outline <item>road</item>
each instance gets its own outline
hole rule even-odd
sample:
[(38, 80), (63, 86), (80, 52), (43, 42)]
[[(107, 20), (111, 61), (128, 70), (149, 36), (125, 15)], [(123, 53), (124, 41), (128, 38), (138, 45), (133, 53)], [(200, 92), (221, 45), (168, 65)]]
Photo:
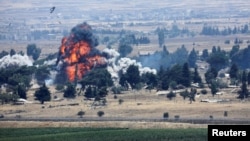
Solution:
[(58, 118), (51, 117), (43, 118), (30, 118), (24, 117), (26, 118), (18, 117), (3, 117), (5, 118), (0, 118), (0, 121), (34, 121), (45, 122), (49, 121), (54, 122), (83, 122), (96, 121), (100, 122), (111, 121), (130, 121), (132, 122), (136, 121), (141, 122), (168, 122), (183, 123), (202, 124), (250, 124), (250, 118), (249, 120), (243, 119), (192, 119), (182, 118), (176, 119), (178, 118), (171, 119), (157, 118), (159, 119), (153, 118), (117, 118), (111, 117), (113, 118), (107, 117), (99, 117), (91, 118), (85, 117), (79, 118), (81, 117), (75, 118), (66, 118), (62, 117)]

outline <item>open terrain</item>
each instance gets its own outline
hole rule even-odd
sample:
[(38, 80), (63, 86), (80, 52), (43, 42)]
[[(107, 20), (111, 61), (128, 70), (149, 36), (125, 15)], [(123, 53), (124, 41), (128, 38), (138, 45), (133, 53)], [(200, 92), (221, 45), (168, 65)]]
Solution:
[[(136, 2), (124, 2), (120, 3), (115, 1), (111, 4), (101, 1), (83, 4), (79, 4), (80, 1), (74, 3), (57, 1), (44, 3), (43, 1), (33, 2), (27, 0), (17, 4), (5, 2), (1, 2), (0, 12), (1, 22), (1, 32), (9, 36), (8, 32), (12, 35), (17, 35), (13, 40), (0, 40), (0, 51), (13, 49), (25, 52), (28, 44), (34, 43), (42, 50), (41, 59), (49, 54), (58, 52), (62, 37), (63, 37), (62, 30), (70, 31), (72, 27), (86, 20), (94, 29), (102, 28), (118, 30), (122, 29), (142, 32), (151, 39), (151, 43), (147, 45), (141, 45), (133, 47), (133, 51), (129, 56), (136, 56), (140, 50), (152, 52), (162, 49), (158, 47), (158, 40), (156, 35), (152, 34), (157, 27), (171, 27), (172, 23), (177, 23), (179, 27), (187, 27), (196, 34), (194, 37), (190, 36), (171, 38), (166, 38), (165, 43), (169, 51), (172, 52), (183, 45), (189, 50), (193, 48), (199, 51), (206, 49), (211, 50), (213, 46), (219, 46), (223, 49), (228, 51), (232, 48), (234, 39), (239, 38), (245, 41), (240, 46), (243, 48), (248, 46), (249, 34), (239, 35), (240, 34), (225, 36), (202, 36), (198, 34), (202, 27), (206, 23), (219, 26), (221, 28), (229, 26), (239, 26), (249, 22), (249, 17), (244, 15), (249, 14), (249, 3), (244, 1), (230, 1), (227, 3), (222, 1), (209, 3), (211, 1), (205, 1), (205, 4), (199, 0), (170, 2), (171, 1), (158, 1), (154, 3), (150, 1)], [(163, 96), (156, 95), (156, 90), (148, 91), (144, 90), (138, 91), (126, 91), (115, 99), (113, 94), (109, 92), (106, 106), (102, 106), (92, 107), (93, 101), (86, 101), (83, 96), (79, 96), (75, 99), (63, 99), (60, 101), (55, 100), (54, 97), (63, 98), (63, 93), (55, 90), (54, 86), (50, 86), (53, 100), (42, 105), (39, 102), (34, 100), (34, 93), (35, 89), (28, 90), (28, 100), (32, 103), (27, 103), (20, 105), (12, 105), (8, 104), (0, 106), (0, 114), (3, 114), (5, 119), (19, 119), (32, 118), (37, 119), (54, 118), (72, 119), (72, 122), (62, 121), (55, 122), (47, 121), (0, 121), (0, 128), (21, 127), (110, 127), (133, 128), (189, 128), (193, 127), (198, 128), (206, 128), (208, 123), (200, 124), (169, 122), (158, 122), (138, 120), (134, 121), (136, 119), (163, 119), (163, 113), (169, 112), (169, 119), (175, 119), (175, 115), (182, 119), (193, 119), (210, 120), (212, 116), (214, 120), (237, 120), (248, 121), (250, 116), (250, 103), (248, 100), (242, 101), (236, 99), (237, 94), (230, 89), (223, 89), (224, 94), (213, 97), (208, 88), (208, 94), (197, 97), (195, 102), (190, 103), (188, 99), (185, 100), (178, 95), (175, 99), (170, 100)], [(44, 29), (49, 30), (55, 29), (60, 32), (57, 38), (49, 40), (41, 39), (42, 40), (24, 39), (18, 37), (31, 31)], [(161, 16), (157, 19), (158, 12), (154, 13), (155, 9), (169, 8), (174, 11), (182, 11), (175, 13), (170, 13), (171, 16)], [(199, 11), (211, 14), (207, 17), (189, 17), (187, 8), (198, 15)], [(201, 102), (202, 99), (222, 99), (227, 101), (213, 103)], [(76, 114), (81, 110), (85, 112), (81, 122), (73, 120), (81, 118)], [(49, 8), (56, 4), (56, 10), (53, 16), (49, 12)], [(121, 22), (124, 25), (120, 27), (111, 27), (111, 23)], [(145, 11), (149, 19), (144, 20), (140, 18)], [(97, 111), (104, 111), (104, 117), (98, 117)], [(236, 14), (231, 13), (227, 6), (232, 6)], [(101, 50), (107, 45), (101, 44), (97, 47)], [(132, 20), (135, 23), (144, 23), (129, 26)], [(232, 44), (225, 44), (224, 40), (230, 40)], [(84, 119), (93, 119), (99, 121), (84, 121)], [(120, 121), (106, 121), (109, 119), (117, 119)], [(119, 105), (118, 99), (125, 101)], [(103, 15), (111, 19), (102, 19)], [(98, 34), (100, 38), (106, 35)], [(123, 21), (118, 17), (125, 17)], [(121, 16), (124, 11), (126, 16)], [(117, 48), (117, 43), (112, 47)], [(226, 110), (228, 115), (224, 116)], [(11, 28), (7, 27), (11, 23)], [(100, 119), (105, 119), (105, 122)]]
[[(56, 101), (55, 99), (42, 105), (38, 101), (34, 101), (33, 91), (29, 91), (28, 101), (33, 103), (26, 103), (22, 105), (1, 105), (0, 113), (4, 115), (7, 120), (9, 117), (13, 121), (0, 121), (1, 123), (0, 127), (80, 127), (116, 127), (139, 128), (175, 128), (180, 127), (184, 128), (197, 127), (206, 128), (208, 123), (205, 121), (214, 120), (222, 124), (230, 124), (230, 122), (235, 123), (234, 121), (243, 121), (239, 124), (248, 124), (250, 109), (249, 111), (250, 101), (241, 101), (236, 98), (236, 93), (231, 93), (230, 90), (222, 90), (226, 93), (222, 95), (217, 95), (214, 97), (209, 93), (205, 95), (201, 95), (197, 97), (195, 102), (190, 103), (188, 99), (185, 100), (177, 94), (177, 97), (172, 100), (167, 99), (166, 96), (162, 96), (156, 95), (156, 91), (152, 90), (151, 92), (144, 90), (132, 92), (128, 91), (123, 94), (119, 94), (117, 99), (114, 99), (114, 95), (110, 93), (107, 97), (107, 106), (93, 106), (93, 101), (85, 101), (83, 96), (79, 96), (75, 99), (64, 99), (63, 98), (63, 93), (57, 92), (51, 86), (52, 96), (57, 96), (58, 99), (62, 98), (62, 101)], [(185, 123), (178, 123), (178, 121), (170, 122), (153, 122), (163, 120), (163, 113), (169, 112), (169, 121), (174, 120), (178, 115), (180, 120), (189, 120)], [(205, 99), (225, 100), (222, 102), (215, 102), (209, 103), (200, 101)], [(82, 119), (76, 114), (81, 110), (85, 112)], [(97, 112), (102, 111), (105, 113), (103, 117), (98, 117)], [(192, 124), (192, 120), (199, 120), (204, 121), (197, 124)], [(37, 119), (29, 122), (21, 120), (23, 119), (32, 119), (30, 120)], [(124, 102), (119, 105), (118, 99), (122, 99)], [(227, 116), (223, 115), (226, 110), (227, 112)], [(49, 119), (50, 119), (58, 122), (50, 122)], [(18, 119), (22, 121), (14, 121)]]

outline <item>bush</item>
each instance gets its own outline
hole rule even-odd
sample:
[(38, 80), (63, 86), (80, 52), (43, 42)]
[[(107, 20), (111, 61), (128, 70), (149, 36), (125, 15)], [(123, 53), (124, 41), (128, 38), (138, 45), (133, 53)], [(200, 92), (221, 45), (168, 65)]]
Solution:
[(209, 117), (212, 121), (213, 117), (211, 114)]
[(224, 43), (226, 44), (230, 44), (230, 40), (225, 40)]
[(226, 111), (224, 111), (224, 117), (227, 117), (228, 116), (228, 112)]
[(120, 105), (125, 101), (123, 99), (119, 99), (119, 101), (118, 101)]
[(163, 113), (163, 118), (167, 118), (165, 119), (169, 118), (169, 114), (170, 113), (167, 112)]
[(85, 112), (81, 110), (81, 111), (78, 112), (77, 115), (80, 116), (81, 119), (85, 113)]
[(120, 87), (112, 87), (111, 90), (113, 93), (114, 94), (121, 94), (122, 88)]
[(172, 91), (169, 93), (168, 93), (166, 97), (170, 100), (172, 100), (172, 98), (176, 97), (176, 94)]
[(175, 120), (177, 120), (181, 117), (178, 115), (176, 115), (174, 116)]
[(206, 93), (207, 95), (207, 90), (206, 89), (202, 89), (201, 92), (201, 93), (205, 95)]
[(60, 91), (64, 89), (64, 85), (63, 84), (59, 84), (55, 86), (57, 87), (55, 89), (58, 91)]
[(98, 111), (97, 114), (100, 118), (101, 117), (104, 115), (104, 112), (102, 111)]

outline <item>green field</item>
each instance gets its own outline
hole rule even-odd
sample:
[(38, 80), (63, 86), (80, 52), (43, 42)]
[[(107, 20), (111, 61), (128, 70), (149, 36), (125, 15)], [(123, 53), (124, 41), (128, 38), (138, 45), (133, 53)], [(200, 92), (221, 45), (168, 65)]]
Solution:
[(134, 129), (112, 128), (0, 128), (0, 141), (141, 141), (157, 141), (161, 140), (172, 141), (207, 141), (207, 129), (203, 128), (172, 129)]

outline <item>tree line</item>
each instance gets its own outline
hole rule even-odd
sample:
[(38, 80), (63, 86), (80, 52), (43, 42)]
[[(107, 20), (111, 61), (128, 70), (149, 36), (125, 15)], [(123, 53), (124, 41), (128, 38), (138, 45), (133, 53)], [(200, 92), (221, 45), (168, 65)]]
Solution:
[(248, 25), (249, 24), (244, 24), (246, 25), (236, 27), (235, 25), (233, 28), (229, 27), (223, 29), (219, 29), (219, 27), (218, 26), (214, 26), (204, 25), (201, 32), (199, 33), (202, 35), (207, 35), (211, 36), (216, 35), (222, 35), (226, 36), (224, 35), (240, 34), (245, 34), (249, 32)]

